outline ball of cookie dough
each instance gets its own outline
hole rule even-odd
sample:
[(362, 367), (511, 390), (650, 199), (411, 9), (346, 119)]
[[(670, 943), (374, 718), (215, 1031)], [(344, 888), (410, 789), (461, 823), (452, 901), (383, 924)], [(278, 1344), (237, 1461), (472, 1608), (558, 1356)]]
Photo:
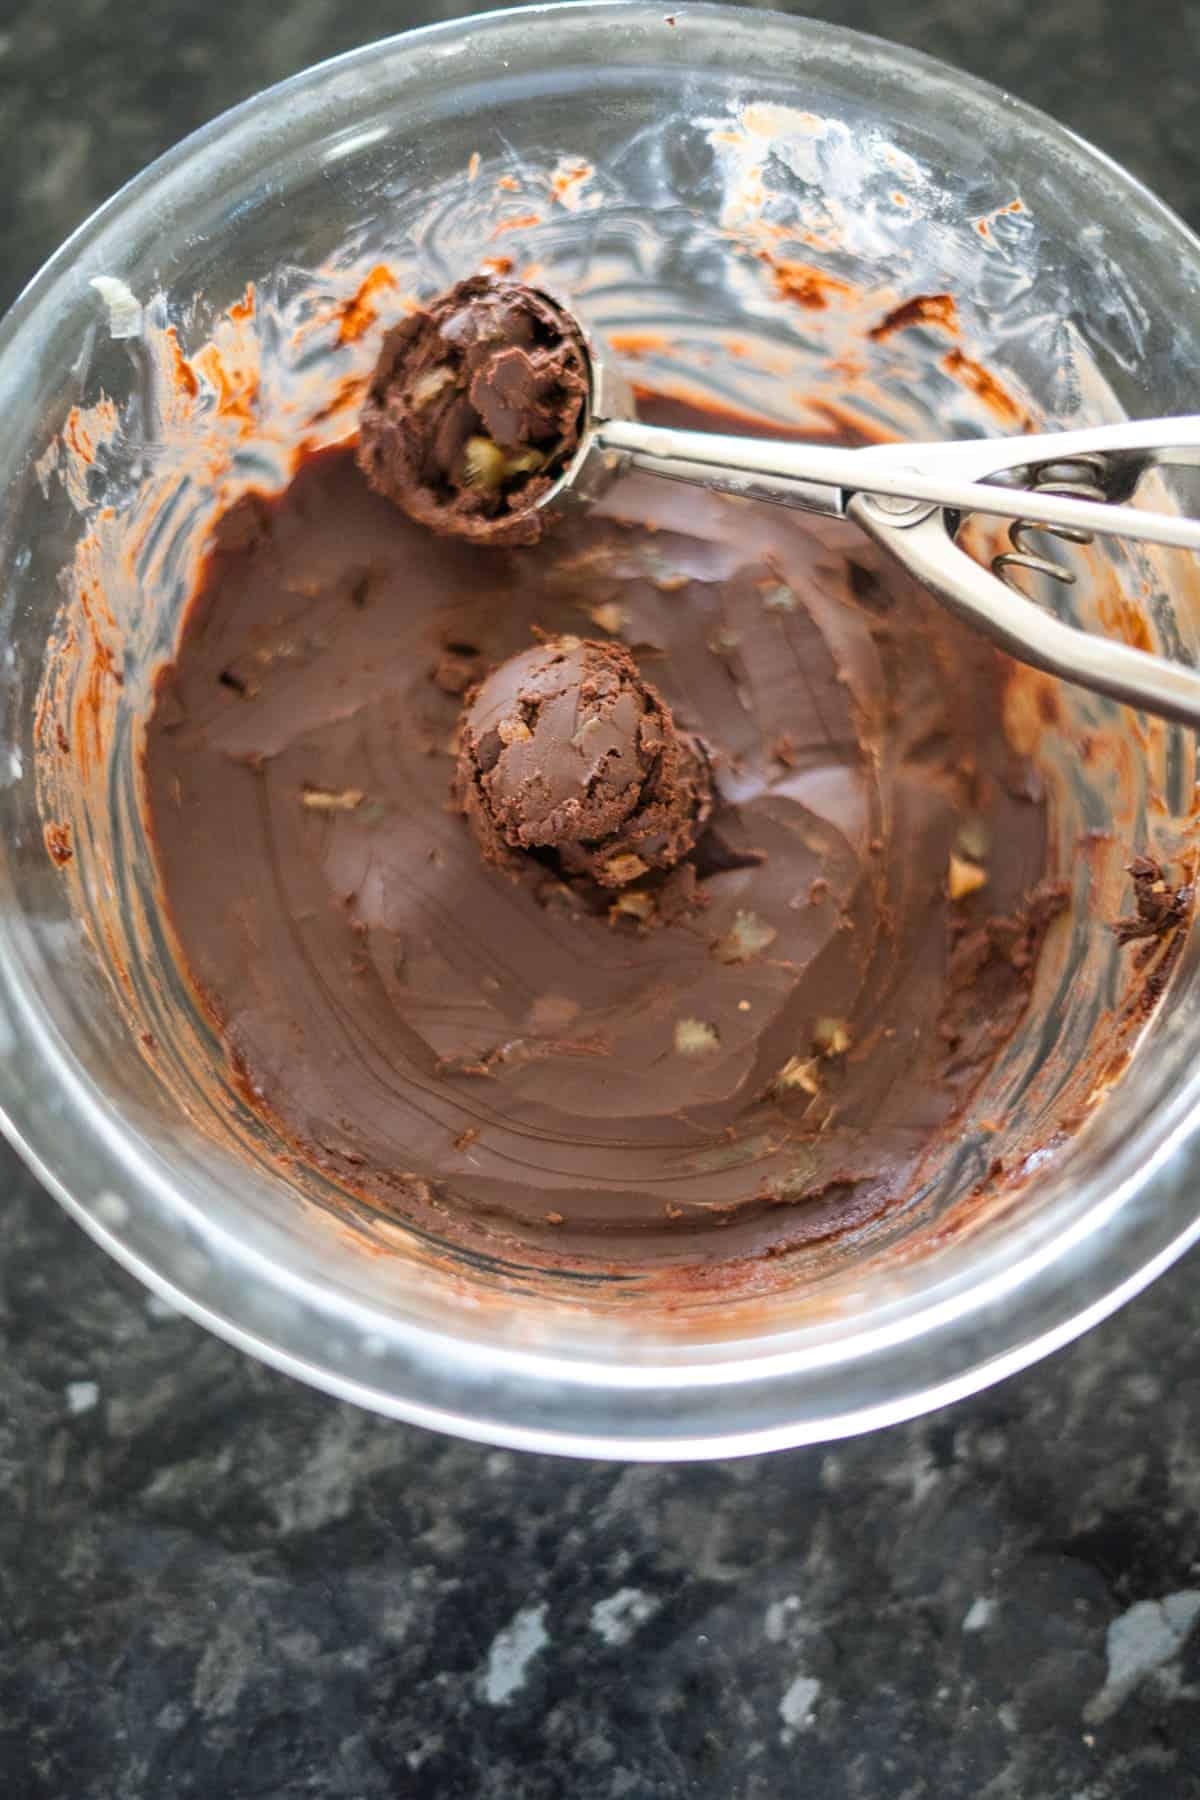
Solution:
[(521, 284), (475, 275), (415, 312), (386, 335), (361, 412), (358, 461), (370, 485), (419, 522), (443, 534), (507, 545), (537, 541), (544, 523), (537, 504), (565, 469), (579, 443), (586, 410), (588, 380), (585, 350), (572, 320), (546, 296)]
[(503, 863), (521, 851), (553, 850), (565, 875), (586, 876), (607, 888), (621, 888), (652, 869), (670, 869), (690, 852), (712, 807), (708, 761), (698, 740), (679, 730), (665, 701), (641, 676), (628, 650), (614, 644), (561, 637), (529, 649), (504, 662), (474, 691), (462, 718), (457, 776), (458, 796), (486, 859)]

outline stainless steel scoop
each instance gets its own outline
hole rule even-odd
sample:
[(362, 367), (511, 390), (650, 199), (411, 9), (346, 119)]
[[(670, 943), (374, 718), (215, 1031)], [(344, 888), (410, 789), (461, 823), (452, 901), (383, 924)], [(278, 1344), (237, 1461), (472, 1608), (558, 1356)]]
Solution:
[[(1019, 438), (844, 448), (650, 426), (633, 420), (633, 392), (577, 325), (590, 361), (590, 407), (578, 453), (540, 504), (554, 508), (593, 498), (620, 472), (631, 468), (724, 492), (854, 521), (937, 598), (1020, 660), (1155, 715), (1200, 729), (1200, 671), (1067, 624), (1031, 600), (1013, 581), (1017, 568), (1072, 583), (1073, 573), (1029, 544), (1029, 533), (1040, 530), (1077, 545), (1104, 534), (1200, 552), (1200, 520), (1128, 505), (1147, 472), (1168, 465), (1200, 466), (1200, 416), (1169, 418)], [(975, 513), (1011, 520), (1008, 546), (986, 569), (957, 542), (963, 523)]]

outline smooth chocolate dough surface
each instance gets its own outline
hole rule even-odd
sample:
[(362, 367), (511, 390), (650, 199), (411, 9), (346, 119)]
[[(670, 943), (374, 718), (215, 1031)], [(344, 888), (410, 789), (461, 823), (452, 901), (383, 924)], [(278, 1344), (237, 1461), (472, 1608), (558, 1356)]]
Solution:
[[(149, 725), (144, 766), (165, 899), (192, 977), (250, 1087), (292, 1148), (386, 1209), (466, 1240), (536, 1243), (543, 1252), (607, 1266), (752, 1254), (817, 1239), (900, 1201), (1020, 1017), (1041, 941), (1064, 896), (1046, 877), (1046, 819), (1036, 773), (1012, 754), (1001, 724), (1005, 661), (885, 563), (853, 528), (631, 475), (595, 509), (527, 548), (483, 547), (430, 533), (369, 487), (350, 449), (312, 456), (280, 497), (243, 500), (222, 523)], [(455, 773), (464, 703), (510, 657), (532, 670), (549, 639), (624, 646), (601, 664), (649, 684), (669, 711), (676, 744), (699, 746), (675, 865), (606, 885), (570, 837), (521, 846), (521, 807), (509, 810), (511, 858), (483, 856)], [(645, 416), (703, 427), (707, 417), (662, 401)]]

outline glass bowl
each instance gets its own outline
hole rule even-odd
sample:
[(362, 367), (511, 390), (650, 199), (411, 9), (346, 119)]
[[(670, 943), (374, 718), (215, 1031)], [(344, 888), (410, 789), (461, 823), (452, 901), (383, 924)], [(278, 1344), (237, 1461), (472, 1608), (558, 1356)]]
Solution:
[[(349, 430), (378, 321), (477, 266), (481, 251), (565, 289), (647, 383), (720, 400), (790, 425), (946, 436), (1188, 410), (1198, 356), (1200, 244), (1131, 178), (1058, 126), (979, 82), (888, 44), (801, 19), (716, 7), (661, 8), (624, 1), (493, 14), (388, 40), (310, 70), (223, 116), (153, 165), (83, 226), (21, 296), (0, 329), (4, 488), (0, 911), (0, 1098), (10, 1139), (93, 1237), (149, 1285), (230, 1341), (322, 1388), (396, 1416), (488, 1441), (581, 1454), (649, 1458), (720, 1456), (836, 1437), (910, 1416), (1001, 1378), (1079, 1333), (1153, 1279), (1200, 1231), (1195, 1183), (1197, 954), (1188, 942), (1149, 1022), (1105, 921), (1126, 901), (1122, 862), (1151, 835), (1183, 855), (1193, 843), (1194, 749), (1186, 735), (1024, 676), (1010, 684), (1011, 729), (1048, 784), (1058, 865), (1075, 887), (1074, 925), (1043, 958), (1027, 1020), (964, 1116), (961, 1134), (910, 1205), (754, 1285), (701, 1280), (666, 1304), (635, 1270), (550, 1277), (516, 1258), (453, 1251), (294, 1163), (243, 1096), (172, 957), (139, 815), (139, 735), (153, 669), (171, 645), (213, 509), (248, 487), (282, 485), (297, 441), (331, 442)], [(1089, 578), (1053, 598), (1075, 618), (1195, 656), (1200, 602), (1180, 558), (1113, 548), (1073, 551)], [(935, 308), (915, 330), (877, 330), (897, 302), (949, 292), (956, 302), (954, 339)], [(1112, 1054), (1085, 1055), (1103, 1029)]]

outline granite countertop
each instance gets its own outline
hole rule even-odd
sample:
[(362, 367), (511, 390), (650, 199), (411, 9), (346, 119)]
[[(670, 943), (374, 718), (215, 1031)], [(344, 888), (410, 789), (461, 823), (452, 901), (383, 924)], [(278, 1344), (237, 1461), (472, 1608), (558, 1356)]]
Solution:
[[(81, 1235), (8, 1152), (0, 1152), (0, 1791), (7, 1800), (156, 1800), (168, 1796), (575, 1800), (851, 1800), (1157, 1800), (1200, 1793), (1200, 1351), (1190, 1260), (1080, 1344), (976, 1400), (887, 1433), (819, 1449), (703, 1466), (639, 1467), (568, 1462), (465, 1445), (357, 1413), (252, 1363), (149, 1298)], [(4, 303), (73, 225), (154, 154), (232, 101), (328, 53), (465, 7), (361, 0), (297, 0), (273, 10), (196, 0), (11, 0), (0, 17), (0, 239)], [(1200, 143), (1195, 108), (1200, 9), (1182, 0), (1126, 6), (1111, 0), (918, 0), (901, 13), (881, 0), (836, 0), (804, 9), (907, 41), (993, 79), (1091, 136), (1200, 225)]]

